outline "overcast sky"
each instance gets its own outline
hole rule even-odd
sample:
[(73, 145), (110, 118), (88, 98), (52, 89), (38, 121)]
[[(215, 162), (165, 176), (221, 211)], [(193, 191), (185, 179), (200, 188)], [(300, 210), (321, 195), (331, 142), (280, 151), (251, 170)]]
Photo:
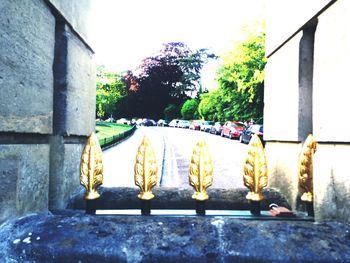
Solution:
[[(253, 23), (263, 16), (264, 12), (263, 0), (143, 0), (92, 0), (92, 30), (93, 34), (92, 45), (96, 53), (95, 57), (98, 64), (104, 64), (108, 69), (118, 71), (132, 69), (144, 58), (154, 53), (161, 48), (162, 43), (178, 41), (185, 42), (191, 49), (204, 48), (209, 48), (214, 52), (218, 54), (233, 47), (232, 42), (242, 39), (242, 27)], [(210, 82), (215, 71), (215, 63), (211, 63), (205, 70), (204, 82)]]

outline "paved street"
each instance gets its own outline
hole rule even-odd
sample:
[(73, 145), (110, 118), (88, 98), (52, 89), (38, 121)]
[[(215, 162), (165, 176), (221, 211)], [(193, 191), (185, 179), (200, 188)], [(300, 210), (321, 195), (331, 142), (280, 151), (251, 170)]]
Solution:
[(137, 149), (144, 135), (148, 136), (156, 152), (159, 168), (159, 182), (160, 186), (175, 187), (184, 187), (188, 186), (188, 168), (193, 149), (196, 143), (202, 138), (206, 141), (213, 159), (214, 169), (214, 179), (212, 187), (221, 188), (235, 188), (243, 186), (242, 179), (242, 170), (243, 160), (246, 154), (247, 149), (247, 145), (242, 144), (237, 141), (202, 132), (185, 129), (162, 127), (139, 127), (135, 132), (133, 136), (114, 147), (103, 152), (104, 164), (104, 186), (134, 186), (133, 171)]

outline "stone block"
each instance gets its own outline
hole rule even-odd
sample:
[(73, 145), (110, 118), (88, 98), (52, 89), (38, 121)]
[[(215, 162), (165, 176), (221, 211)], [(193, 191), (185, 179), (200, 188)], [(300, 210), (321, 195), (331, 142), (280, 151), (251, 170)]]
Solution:
[(31, 145), (0, 145), (0, 205), (1, 209), (0, 218), (0, 222), (1, 222), (7, 219), (25, 215), (32, 212), (47, 211), (48, 207), (49, 163), (49, 146), (45, 144)]
[(68, 50), (67, 67), (68, 71), (67, 82), (67, 98), (66, 121), (66, 132), (69, 134), (89, 136), (95, 129), (95, 94), (96, 90), (95, 83), (95, 65), (92, 59), (92, 52), (85, 47), (84, 45), (72, 32), (68, 31)]
[(166, 262), (170, 263), (181, 262), (201, 263), (206, 262), (219, 262), (282, 263), (342, 263), (349, 262), (350, 254), (350, 225), (337, 222), (330, 222), (318, 224), (309, 221), (277, 220), (244, 220), (227, 216), (115, 216), (105, 215), (91, 216), (71, 210), (59, 211), (52, 215), (35, 214), (8, 222), (0, 228), (0, 257), (3, 262), (97, 262), (101, 263), (116, 262)]
[(36, 133), (46, 134), (52, 132), (53, 81), (52, 67), (54, 56), (55, 26), (55, 20), (46, 4), (40, 0), (19, 2), (8, 0), (3, 0), (0, 4), (0, 11), (1, 15), (0, 26), (0, 87), (0, 113), (0, 130), (3, 132), (13, 132)]
[[(345, 29), (350, 27), (350, 1), (336, 1), (332, 6), (319, 16), (319, 20), (315, 36), (314, 56), (313, 103), (313, 128), (315, 139), (320, 142), (350, 142), (350, 122), (348, 121), (349, 105), (349, 89), (348, 72), (350, 56), (349, 45), (350, 47), (350, 33)], [(334, 130), (339, 124), (342, 129)]]
[(349, 167), (350, 145), (324, 144), (318, 144), (317, 151), (314, 156), (314, 193), (315, 197), (314, 204), (315, 214), (317, 221), (322, 221), (334, 219), (341, 221), (350, 222), (350, 211), (348, 206), (350, 202), (350, 192)]
[(89, 0), (80, 1), (62, 0), (48, 0), (65, 18), (78, 34), (87, 42), (88, 42), (91, 37), (91, 34), (89, 29), (92, 22), (91, 15), (91, 1)]
[(50, 189), (49, 193), (50, 203), (50, 209), (62, 209), (66, 207), (70, 196), (76, 189), (80, 183), (80, 161), (83, 148), (84, 145), (80, 144), (64, 144), (61, 136), (56, 136), (51, 139), (51, 150), (50, 185)]
[(299, 72), (299, 46), (302, 33), (299, 33), (272, 56), (268, 60), (265, 70), (265, 94), (264, 101), (265, 105), (264, 110), (264, 139), (268, 141), (270, 140), (279, 141), (299, 141), (298, 134), (299, 92), (299, 84), (298, 80)]
[(288, 143), (268, 142), (265, 147), (265, 149), (268, 167), (269, 187), (276, 189), (286, 196), (288, 202), (294, 210), (297, 206), (298, 188), (298, 160), (302, 145), (299, 143)]

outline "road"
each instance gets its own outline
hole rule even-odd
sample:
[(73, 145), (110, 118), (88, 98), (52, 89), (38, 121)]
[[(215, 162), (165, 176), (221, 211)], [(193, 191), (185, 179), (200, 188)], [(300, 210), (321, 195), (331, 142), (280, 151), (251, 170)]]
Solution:
[(103, 152), (104, 168), (104, 181), (103, 185), (108, 187), (117, 186), (124, 186), (131, 187), (135, 186), (133, 170), (137, 149), (144, 135), (148, 136), (156, 152), (159, 169), (159, 185), (169, 187), (188, 187), (188, 169), (193, 149), (197, 142), (201, 139), (205, 140), (209, 148), (213, 161), (213, 188), (237, 188), (243, 186), (242, 177), (242, 173), (243, 161), (247, 152), (247, 145), (242, 144), (237, 141), (198, 131), (177, 128), (159, 127), (139, 127), (135, 132), (133, 136), (114, 147)]

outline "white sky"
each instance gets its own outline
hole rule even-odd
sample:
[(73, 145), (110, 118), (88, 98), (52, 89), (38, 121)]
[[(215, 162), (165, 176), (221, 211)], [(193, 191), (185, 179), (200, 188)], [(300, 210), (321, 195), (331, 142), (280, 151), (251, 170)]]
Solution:
[[(154, 53), (160, 49), (162, 43), (178, 41), (183, 42), (193, 49), (202, 48), (209, 48), (217, 54), (232, 48), (232, 42), (242, 39), (242, 27), (253, 23), (264, 15), (264, 0), (144, 0), (92, 0), (92, 45), (96, 53), (95, 58), (98, 64), (103, 64), (109, 69), (115, 71), (133, 69), (144, 58)], [(211, 86), (217, 63), (213, 62), (203, 70), (202, 81), (204, 86)]]

